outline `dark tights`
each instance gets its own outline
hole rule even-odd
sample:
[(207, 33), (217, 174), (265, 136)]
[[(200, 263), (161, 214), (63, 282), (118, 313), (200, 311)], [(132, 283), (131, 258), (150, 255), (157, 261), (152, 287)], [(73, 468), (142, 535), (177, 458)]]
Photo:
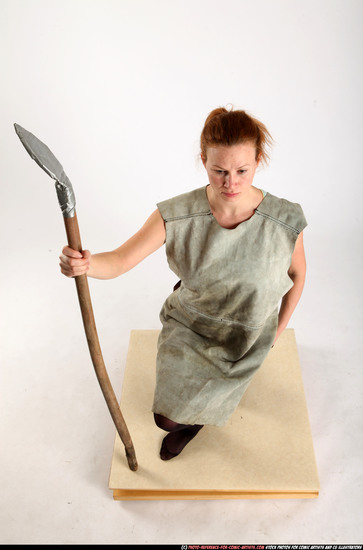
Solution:
[(179, 454), (183, 449), (197, 434), (204, 425), (196, 425), (179, 424), (161, 415), (154, 413), (154, 419), (157, 426), (162, 429), (169, 432), (169, 433), (163, 440), (160, 452), (160, 456), (162, 460), (169, 460)]

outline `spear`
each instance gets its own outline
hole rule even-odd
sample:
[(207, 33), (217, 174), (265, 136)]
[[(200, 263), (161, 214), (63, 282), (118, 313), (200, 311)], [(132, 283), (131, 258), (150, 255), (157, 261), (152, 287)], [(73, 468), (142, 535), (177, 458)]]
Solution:
[[(104, 397), (117, 431), (124, 445), (129, 468), (135, 472), (138, 466), (131, 437), (121, 411), (106, 370), (99, 342), (88, 284), (87, 274), (74, 277), (85, 331), (92, 362)], [(14, 124), (15, 130), (23, 145), (33, 160), (54, 180), (59, 203), (63, 216), (69, 246), (73, 249), (82, 252), (82, 247), (75, 206), (76, 202), (72, 185), (64, 171), (62, 166), (48, 147), (35, 136), (17, 124)]]

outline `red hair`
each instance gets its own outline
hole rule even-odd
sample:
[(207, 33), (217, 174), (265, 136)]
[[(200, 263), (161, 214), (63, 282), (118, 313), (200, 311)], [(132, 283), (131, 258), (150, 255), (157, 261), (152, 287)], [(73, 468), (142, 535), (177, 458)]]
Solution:
[(256, 160), (261, 160), (263, 164), (267, 164), (269, 160), (269, 155), (267, 150), (272, 144), (273, 140), (265, 125), (242, 110), (230, 110), (220, 107), (210, 112), (206, 120), (201, 135), (200, 142), (201, 152), (203, 159), (207, 160), (207, 150), (209, 147), (224, 146), (229, 146), (247, 142), (253, 143), (256, 148)]

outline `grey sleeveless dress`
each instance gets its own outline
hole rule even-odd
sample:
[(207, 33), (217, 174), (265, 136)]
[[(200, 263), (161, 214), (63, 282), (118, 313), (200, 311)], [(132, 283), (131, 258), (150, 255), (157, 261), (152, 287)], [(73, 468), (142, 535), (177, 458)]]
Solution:
[(169, 266), (181, 281), (181, 286), (168, 297), (160, 313), (162, 328), (158, 342), (155, 389), (153, 411), (179, 423), (223, 426), (236, 408), (253, 375), (260, 366), (271, 348), (277, 329), (279, 301), (294, 284), (287, 273), (297, 237), (307, 224), (301, 206), (267, 193), (252, 217), (231, 230), (221, 227), (211, 212), (206, 192), (206, 186), (157, 204), (165, 223), (166, 229), (166, 252)]

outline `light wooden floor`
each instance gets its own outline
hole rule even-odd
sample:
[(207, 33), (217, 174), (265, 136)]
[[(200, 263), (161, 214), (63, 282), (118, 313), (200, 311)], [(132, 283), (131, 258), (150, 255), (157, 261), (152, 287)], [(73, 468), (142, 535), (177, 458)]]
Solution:
[(159, 459), (159, 449), (165, 433), (155, 426), (151, 409), (154, 388), (156, 345), (159, 331), (137, 330), (131, 332), (130, 342), (121, 400), (121, 408), (133, 440), (139, 465), (138, 472), (129, 471), (122, 443), (116, 434), (109, 484), (115, 500), (221, 499), (292, 498), (313, 498), (319, 495), (319, 483), (294, 331), (286, 329), (253, 379), (239, 406), (226, 426), (222, 428), (206, 426), (178, 457), (168, 462)]

